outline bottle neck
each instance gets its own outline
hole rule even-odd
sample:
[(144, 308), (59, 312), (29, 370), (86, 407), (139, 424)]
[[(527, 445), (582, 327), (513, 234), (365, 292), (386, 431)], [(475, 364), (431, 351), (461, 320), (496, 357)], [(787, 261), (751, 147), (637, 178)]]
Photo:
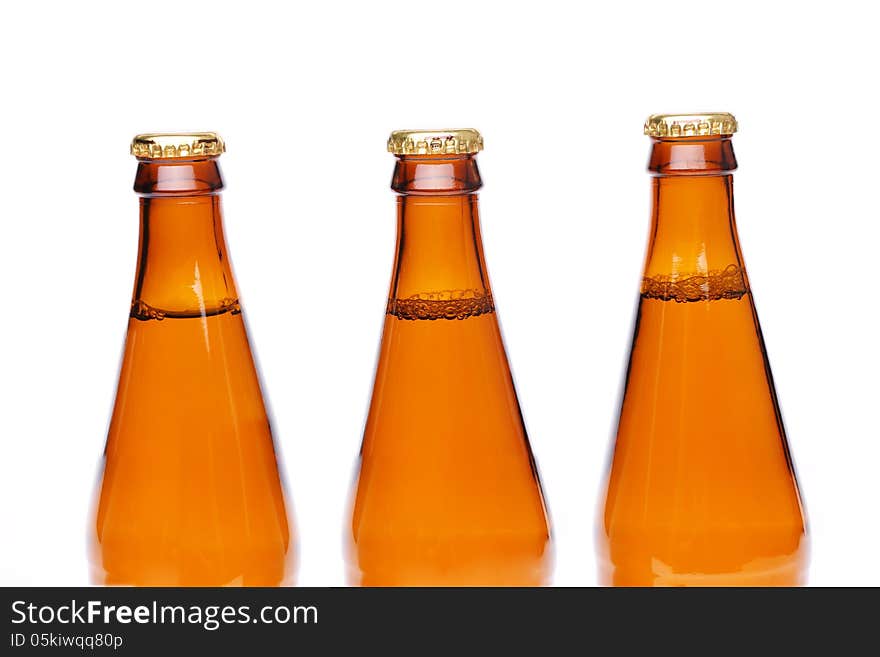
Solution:
[(140, 232), (139, 255), (132, 307), (132, 316), (138, 319), (162, 319), (166, 317), (185, 317), (208, 316), (229, 311), (238, 311), (238, 301), (224, 236), (219, 192), (223, 187), (222, 175), (215, 159), (193, 161), (143, 161), (139, 163), (134, 190), (140, 194)]
[(398, 158), (391, 187), (398, 193), (397, 206), (398, 227), (396, 255), (389, 299), (388, 313), (403, 318), (414, 319), (461, 318), (494, 310), (483, 252), (479, 220), (477, 191), (482, 184), (473, 155), (448, 157), (406, 156)]
[(741, 297), (748, 289), (735, 223), (733, 199), (733, 174), (736, 164), (730, 137), (654, 139), (649, 166), (652, 175), (652, 224), (643, 277), (643, 294), (680, 301)]

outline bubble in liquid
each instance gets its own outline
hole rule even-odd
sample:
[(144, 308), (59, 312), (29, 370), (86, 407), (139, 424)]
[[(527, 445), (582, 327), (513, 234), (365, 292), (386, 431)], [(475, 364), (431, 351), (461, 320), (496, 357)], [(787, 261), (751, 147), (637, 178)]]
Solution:
[(674, 301), (678, 303), (719, 300), (724, 299), (739, 299), (749, 292), (743, 269), (736, 265), (731, 264), (722, 270), (711, 270), (704, 273), (658, 275), (642, 278), (641, 295), (643, 299), (655, 299), (665, 301)]
[(167, 318), (172, 319), (188, 319), (221, 315), (228, 313), (235, 315), (241, 313), (241, 307), (238, 299), (225, 298), (216, 306), (190, 310), (168, 310), (155, 307), (140, 299), (133, 301), (130, 310), (130, 318), (142, 321), (148, 321), (152, 320), (161, 321)]
[(464, 290), (448, 290), (420, 293), (405, 298), (389, 299), (387, 306), (386, 313), (403, 320), (435, 320), (439, 319), (454, 320), (462, 320), (472, 317), (494, 312), (495, 308), (492, 296), (488, 291), (473, 289)]

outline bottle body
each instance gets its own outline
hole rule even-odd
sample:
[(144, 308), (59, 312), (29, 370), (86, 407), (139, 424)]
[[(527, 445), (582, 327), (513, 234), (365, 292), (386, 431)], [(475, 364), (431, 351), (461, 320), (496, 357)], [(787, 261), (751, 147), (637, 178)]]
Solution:
[(90, 554), (94, 584), (169, 586), (279, 585), (293, 582), (294, 542), (269, 419), (229, 261), (223, 232), (219, 190), (222, 184), (216, 162), (211, 159), (194, 162), (140, 162), (136, 189), (142, 193), (139, 261), (119, 383), (104, 456), (103, 472), (96, 496), (94, 523), (90, 529)]
[(618, 585), (723, 586), (799, 585), (805, 582), (807, 558), (806, 523), (786, 436), (735, 226), (731, 174), (736, 165), (729, 136), (655, 139), (652, 161), (653, 219), (615, 442), (598, 532), (601, 583)]
[(472, 155), (447, 158), (400, 158), (393, 186), (398, 192), (398, 245), (373, 394), (365, 430), (353, 502), (351, 531), (348, 535), (348, 582), (357, 585), (539, 585), (548, 583), (551, 566), (549, 527), (539, 480), (520, 411), (488, 281), (482, 249), (476, 193), (480, 179)]

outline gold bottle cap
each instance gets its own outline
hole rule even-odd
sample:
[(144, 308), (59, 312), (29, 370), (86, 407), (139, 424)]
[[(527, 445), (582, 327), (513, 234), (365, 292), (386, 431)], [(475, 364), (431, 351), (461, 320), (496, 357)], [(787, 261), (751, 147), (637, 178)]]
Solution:
[(650, 116), (644, 124), (644, 134), (657, 138), (669, 138), (699, 136), (730, 135), (737, 133), (738, 125), (734, 116), (729, 113), (699, 113), (697, 114), (655, 114)]
[(398, 130), (391, 133), (387, 146), (388, 151), (396, 155), (439, 155), (472, 154), (483, 150), (483, 138), (476, 129), (442, 129), (440, 130)]
[(225, 143), (219, 135), (213, 132), (203, 132), (201, 133), (150, 133), (137, 135), (133, 138), (130, 149), (130, 153), (140, 159), (188, 159), (220, 156), (225, 150)]

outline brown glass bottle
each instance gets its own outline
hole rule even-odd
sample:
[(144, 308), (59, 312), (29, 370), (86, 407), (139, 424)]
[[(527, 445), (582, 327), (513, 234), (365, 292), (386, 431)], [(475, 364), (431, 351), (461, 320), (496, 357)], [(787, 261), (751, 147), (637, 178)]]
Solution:
[(730, 138), (737, 126), (731, 114), (708, 115), (655, 115), (646, 123), (646, 133), (653, 137), (649, 169), (652, 173), (652, 224), (616, 439), (598, 535), (601, 583), (617, 585), (726, 586), (797, 585), (805, 582), (808, 550), (803, 508), (736, 229), (733, 210), (732, 173), (737, 167)]
[(348, 579), (354, 585), (543, 585), (549, 582), (551, 567), (549, 526), (538, 475), (528, 442), (502, 340), (483, 256), (476, 191), (482, 186), (474, 155), (483, 145), (476, 130), (453, 131), (401, 131), (392, 134), (388, 149), (398, 156), (391, 187), (397, 192), (398, 228), (396, 255), (371, 406), (365, 429), (348, 543)]
[(131, 146), (139, 161), (134, 190), (140, 194), (140, 237), (138, 265), (119, 384), (104, 456), (104, 466), (89, 534), (92, 581), (98, 584), (167, 586), (276, 585), (292, 583), (295, 546), (270, 426), (225, 243), (219, 194), (223, 184), (217, 158), (225, 150), (221, 139), (212, 133), (181, 135), (139, 135)]

